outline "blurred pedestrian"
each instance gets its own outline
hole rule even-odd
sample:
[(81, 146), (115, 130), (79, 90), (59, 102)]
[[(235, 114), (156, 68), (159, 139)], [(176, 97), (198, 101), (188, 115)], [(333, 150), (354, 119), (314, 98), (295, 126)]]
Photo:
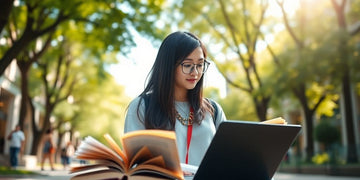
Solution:
[(20, 125), (16, 125), (15, 129), (8, 135), (7, 139), (10, 140), (10, 161), (11, 167), (12, 169), (16, 169), (18, 165), (18, 160), (19, 152), (22, 153), (24, 152), (24, 148), (25, 138), (24, 134), (21, 130), (21, 129)]
[(70, 165), (71, 161), (71, 157), (74, 155), (75, 149), (71, 142), (69, 141), (63, 149), (62, 147), (61, 154), (61, 159), (63, 166), (64, 169), (66, 170), (69, 165)]
[(51, 168), (51, 170), (55, 170), (54, 167), (54, 156), (56, 149), (55, 142), (54, 144), (52, 134), (52, 130), (51, 128), (47, 130), (45, 135), (44, 136), (42, 140), (43, 148), (43, 153), (41, 163), (41, 170), (44, 170), (44, 165), (45, 159), (49, 159), (50, 164)]

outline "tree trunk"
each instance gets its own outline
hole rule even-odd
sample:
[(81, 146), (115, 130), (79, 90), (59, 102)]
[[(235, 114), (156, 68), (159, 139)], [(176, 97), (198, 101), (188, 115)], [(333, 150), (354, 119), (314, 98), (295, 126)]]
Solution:
[(12, 61), (13, 59), (17, 57), (17, 56), (32, 40), (36, 38), (32, 33), (30, 33), (24, 32), (24, 33), (18, 41), (17, 41), (8, 49), (0, 60), (0, 76), (3, 75), (3, 74), (5, 70)]
[(316, 110), (311, 110), (308, 105), (308, 100), (306, 96), (306, 90), (305, 85), (304, 83), (300, 83), (297, 87), (293, 89), (293, 92), (298, 100), (299, 100), (303, 110), (305, 122), (305, 133), (306, 143), (305, 152), (306, 152), (305, 156), (305, 160), (308, 162), (310, 162), (312, 157), (314, 154), (314, 149), (313, 130), (313, 115), (315, 111)]
[(37, 123), (36, 125), (35, 116), (35, 109), (31, 101), (31, 97), (28, 96), (28, 100), (31, 108), (32, 117), (31, 115), (32, 125), (33, 141), (30, 154), (33, 155), (37, 155), (38, 150), (40, 146), (41, 140), (45, 131), (42, 129), (39, 130)]
[(311, 160), (314, 155), (314, 146), (313, 133), (314, 129), (313, 124), (313, 113), (309, 108), (305, 108), (303, 107), (305, 119), (305, 124), (306, 134), (305, 132), (306, 138), (306, 145), (305, 150), (306, 154), (305, 155), (305, 159), (307, 162), (311, 162)]
[(7, 24), (10, 13), (13, 7), (14, 0), (2, 0), (0, 4), (0, 35), (2, 31), (6, 24)]
[[(350, 70), (349, 66), (348, 47), (348, 42), (347, 37), (341, 36), (340, 40), (339, 41), (339, 52), (341, 60), (342, 84), (342, 97), (344, 101), (344, 110), (345, 126), (347, 145), (347, 163), (354, 163), (358, 162), (356, 143), (355, 137), (354, 126), (353, 110), (352, 103), (351, 93)], [(345, 33), (346, 31), (345, 27), (341, 27), (341, 32)], [(343, 23), (338, 23), (341, 24)]]
[(257, 97), (253, 97), (255, 98), (253, 99), (255, 104), (257, 117), (258, 117), (260, 121), (264, 121), (267, 120), (267, 112), (268, 106), (270, 99), (271, 98), (266, 97), (262, 99), (261, 100), (260, 102), (255, 99)]
[[(29, 103), (31, 107), (32, 113), (32, 125), (33, 141), (30, 155), (37, 155), (38, 150), (41, 144), (40, 145), (43, 135), (44, 135), (46, 130), (45, 128), (40, 126), (40, 129), (39, 127), (36, 123), (34, 113), (35, 115), (35, 110), (33, 105), (31, 104), (33, 103)], [(29, 98), (29, 102), (31, 100), (30, 96)], [(46, 118), (43, 120), (46, 121)], [(41, 120), (40, 121), (41, 123)]]
[(42, 130), (38, 131), (33, 128), (33, 141), (31, 151), (31, 153), (29, 154), (33, 155), (37, 155), (38, 150), (41, 144), (40, 145), (44, 132), (43, 134)]
[(35, 128), (33, 128), (33, 134), (34, 138), (33, 141), (33, 145), (31, 153), (32, 155), (36, 155), (41, 144), (41, 140), (44, 135), (46, 131), (46, 130), (50, 128), (50, 115), (46, 115), (48, 114), (45, 112), (45, 116), (43, 120), (44, 121), (40, 130), (38, 130)]
[[(65, 134), (65, 132), (58, 132), (58, 138), (56, 144), (57, 144), (57, 148), (56, 151), (58, 155), (60, 153), (61, 155), (61, 148), (62, 150), (61, 143), (63, 138)], [(58, 157), (60, 156), (55, 156), (55, 163), (61, 162), (61, 160), (59, 161)]]
[[(45, 109), (45, 116), (43, 120), (43, 122), (40, 126), (41, 129), (39, 131), (37, 127), (38, 127), (35, 122), (35, 117), (32, 118), (33, 126), (33, 136), (34, 136), (32, 149), (31, 150), (31, 155), (36, 155), (41, 144), (41, 140), (47, 129), (49, 129), (51, 124), (50, 123), (50, 114), (49, 112), (53, 111), (52, 110), (50, 106), (46, 106)], [(32, 107), (33, 111), (34, 113), (34, 109)], [(41, 120), (40, 121), (41, 123)]]
[(341, 62), (339, 66), (341, 70), (342, 76), (341, 78), (342, 82), (342, 96), (344, 104), (344, 110), (345, 126), (347, 145), (347, 157), (346, 159), (348, 163), (354, 163), (358, 162), (356, 142), (355, 141), (354, 123), (353, 114), (351, 91), (350, 74), (348, 50), (348, 40), (349, 42), (348, 35), (349, 35), (347, 29), (345, 11), (346, 0), (339, 1), (332, 0), (333, 7), (337, 15), (338, 24), (339, 28), (339, 34), (341, 34), (339, 41), (338, 48)]
[(342, 92), (344, 100), (344, 107), (345, 127), (346, 131), (347, 147), (347, 155), (346, 159), (347, 163), (354, 163), (358, 162), (356, 143), (354, 127), (354, 122), (352, 105), (351, 92), (351, 87), (350, 82), (349, 73), (350, 72), (346, 71), (343, 78), (342, 79)]
[(31, 98), (32, 97), (28, 96), (26, 97), (29, 103), (31, 114), (32, 131), (33, 137), (33, 141), (31, 149), (30, 155), (37, 155), (37, 150), (39, 146), (39, 143), (37, 144), (33, 143), (35, 142), (40, 142), (41, 135), (39, 138), (38, 133), (38, 127), (35, 120), (35, 108), (33, 104), (32, 103)]
[(17, 64), (20, 70), (21, 74), (21, 100), (19, 118), (19, 123), (20, 127), (23, 127), (27, 113), (28, 113), (28, 108), (29, 100), (28, 102), (29, 97), (28, 92), (28, 74), (29, 68), (30, 66), (25, 62), (21, 62), (17, 61)]
[(27, 94), (27, 90), (28, 84), (26, 74), (28, 73), (21, 71), (21, 101), (20, 108), (19, 119), (19, 123), (20, 127), (23, 127), (25, 120), (27, 112), (27, 107), (28, 102), (27, 99), (28, 95)]

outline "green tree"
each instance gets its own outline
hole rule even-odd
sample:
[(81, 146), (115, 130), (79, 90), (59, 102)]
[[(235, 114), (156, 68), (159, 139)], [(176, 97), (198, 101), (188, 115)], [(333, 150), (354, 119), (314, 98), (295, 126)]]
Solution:
[(316, 140), (324, 144), (325, 146), (325, 150), (329, 150), (331, 144), (332, 144), (339, 141), (340, 139), (340, 133), (338, 129), (325, 120), (323, 120), (315, 127), (315, 131), (314, 136)]
[[(306, 141), (306, 145), (305, 149), (306, 153), (306, 160), (310, 161), (314, 153), (313, 126), (313, 119), (317, 109), (330, 94), (330, 93), (335, 88), (329, 84), (327, 70), (332, 69), (328, 66), (329, 58), (331, 57), (326, 57), (330, 46), (326, 46), (326, 39), (315, 35), (319, 35), (320, 31), (314, 32), (314, 28), (320, 29), (324, 24), (314, 20), (315, 15), (310, 17), (305, 15), (311, 10), (314, 14), (319, 12), (309, 7), (309, 5), (305, 3), (301, 3), (301, 5), (296, 16), (291, 20), (285, 11), (284, 5), (284, 1), (276, 0), (282, 11), (284, 23), (294, 45), (287, 48), (287, 51), (284, 51), (277, 57), (282, 59), (282, 63), (279, 63), (278, 66), (283, 69), (283, 76), (282, 78), (286, 84), (285, 88), (289, 89), (299, 101), (304, 113), (305, 126), (306, 131), (305, 135)], [(327, 21), (330, 19), (323, 19), (320, 21)]]
[[(339, 2), (334, 0), (330, 0), (336, 13), (338, 27), (337, 34), (337, 38), (338, 42), (337, 46), (338, 50), (338, 55), (335, 60), (337, 66), (340, 74), (341, 86), (341, 93), (343, 98), (344, 104), (344, 112), (346, 135), (346, 139), (348, 144), (347, 151), (347, 163), (354, 163), (358, 162), (355, 133), (353, 112), (354, 112), (353, 104), (351, 94), (352, 94), (351, 81), (351, 74), (352, 68), (350, 67), (352, 58), (351, 58), (349, 46), (350, 46), (350, 41), (355, 35), (359, 34), (360, 30), (360, 21), (358, 18), (354, 19), (345, 17), (347, 12), (345, 8), (347, 4), (347, 0), (342, 0)], [(348, 30), (348, 24), (350, 20), (355, 22), (351, 27), (355, 27)], [(349, 2), (350, 7), (352, 7), (352, 4), (356, 5), (356, 0), (355, 2)], [(360, 11), (356, 14), (360, 15)], [(357, 5), (359, 5), (358, 1)], [(354, 71), (358, 71), (357, 69)]]
[(26, 116), (28, 112), (28, 107), (31, 102), (31, 98), (29, 98), (28, 82), (30, 69), (34, 62), (37, 62), (38, 60), (44, 53), (49, 46), (53, 35), (49, 35), (46, 39), (44, 45), (38, 50), (33, 46), (23, 51), (21, 55), (20, 54), (17, 61), (17, 65), (20, 71), (21, 86), (21, 98), (19, 118), (19, 122), (18, 124), (22, 127), (23, 127)]
[(221, 105), (226, 115), (227, 119), (234, 120), (235, 120), (258, 121), (258, 117), (256, 115), (255, 109), (251, 97), (249, 97), (247, 93), (235, 88), (223, 99), (219, 100), (219, 102)]
[[(82, 72), (87, 71), (84, 76), (87, 80), (78, 84), (71, 94), (73, 101), (65, 101), (58, 105), (54, 111), (54, 115), (60, 128), (60, 131), (65, 132), (65, 129), (60, 126), (66, 122), (71, 124), (70, 132), (78, 132), (81, 138), (82, 137), (90, 135), (102, 141), (104, 133), (108, 133), (117, 140), (123, 135), (123, 127), (126, 109), (128, 104), (131, 100), (131, 98), (125, 95), (124, 87), (118, 85), (108, 73), (106, 78), (100, 81), (96, 78), (91, 76), (94, 69), (93, 67), (86, 65), (87, 70), (83, 70)], [(85, 67), (78, 67), (75, 69), (82, 69)]]
[[(120, 44), (125, 45), (133, 45), (132, 36), (129, 28), (133, 28), (139, 32), (147, 35), (150, 37), (158, 37), (159, 32), (156, 28), (156, 20), (160, 14), (161, 6), (165, 3), (161, 0), (141, 1), (117, 1), (107, 0), (101, 1), (91, 0), (87, 1), (79, 0), (51, 1), (25, 0), (20, 0), (18, 7), (9, 6), (9, 1), (2, 1), (0, 5), (4, 8), (4, 17), (6, 20), (6, 11), (12, 13), (7, 20), (5, 25), (14, 27), (18, 35), (14, 41), (1, 49), (0, 72), (1, 76), (6, 68), (14, 58), (32, 42), (38, 38), (55, 30), (58, 26), (64, 22), (70, 22), (83, 28), (79, 33), (84, 33), (89, 35), (88, 42), (95, 39), (101, 39), (106, 45), (98, 47), (97, 51), (93, 46), (94, 52), (101, 53), (104, 48), (110, 50), (118, 50), (122, 52), (126, 51), (126, 48), (120, 48)], [(1, 35), (7, 39), (11, 36), (11, 31), (6, 31)]]
[(60, 103), (68, 98), (72, 91), (77, 80), (76, 73), (70, 73), (71, 69), (72, 71), (71, 65), (74, 60), (70, 53), (70, 46), (65, 42), (67, 41), (62, 41), (58, 47), (53, 47), (52, 50), (55, 53), (49, 53), (42, 58), (41, 60), (36, 62), (38, 66), (39, 72), (38, 70), (39, 79), (41, 79), (42, 83), (41, 93), (37, 95), (39, 98), (44, 100), (44, 104), (45, 111), (43, 120), (40, 126), (36, 123), (34, 117), (32, 120), (32, 130), (34, 138), (31, 153), (32, 155), (36, 155), (42, 137), (45, 133), (47, 129), (52, 128), (50, 119), (55, 107)]
[[(279, 58), (283, 58), (282, 64), (288, 71), (284, 71), (285, 79), (293, 78), (297, 80), (285, 81), (291, 89), (293, 93), (300, 103), (304, 112), (305, 117), (306, 135), (306, 159), (310, 161), (314, 151), (313, 138), (313, 120), (315, 112), (326, 102), (333, 101), (337, 101), (338, 97), (337, 93), (339, 90), (339, 82), (346, 83), (343, 79), (338, 78), (344, 68), (341, 64), (337, 62), (340, 58), (333, 59), (338, 56), (337, 50), (342, 49), (349, 49), (349, 46), (345, 46), (341, 44), (341, 49), (337, 44), (337, 37), (344, 37), (347, 33), (339, 32), (335, 32), (333, 27), (336, 21), (334, 16), (324, 16), (324, 11), (331, 10), (331, 2), (327, 1), (318, 1), (314, 2), (304, 1), (300, 1), (301, 6), (294, 18), (290, 20), (284, 9), (284, 3), (289, 3), (290, 1), (278, 1), (277, 1), (282, 10), (283, 14), (284, 23), (289, 35), (293, 41), (292, 44), (288, 42), (289, 46), (281, 54)], [(345, 74), (353, 70), (347, 69)], [(344, 109), (352, 108), (351, 105)], [(353, 53), (344, 52), (348, 55)], [(293, 63), (285, 63), (290, 62), (291, 58)], [(324, 35), (324, 31), (329, 32)], [(350, 4), (355, 3), (352, 0)], [(348, 7), (356, 7), (351, 5)], [(283, 34), (278, 35), (283, 37)], [(293, 48), (291, 44), (295, 45)]]
[[(23, 122), (26, 112), (27, 103), (33, 100), (29, 97), (41, 96), (39, 90), (37, 93), (27, 96), (27, 80), (29, 68), (43, 55), (47, 48), (49, 43), (61, 43), (61, 39), (67, 38), (81, 43), (88, 48), (83, 52), (97, 57), (95, 67), (97, 67), (96, 75), (100, 77), (106, 77), (104, 66), (109, 63), (115, 63), (117, 58), (105, 59), (104, 54), (120, 52), (126, 54), (130, 47), (134, 45), (130, 30), (133, 29), (152, 38), (157, 38), (159, 32), (155, 27), (155, 22), (160, 13), (160, 11), (163, 1), (149, 1), (145, 2), (135, 1), (127, 1), (123, 2), (113, 1), (87, 1), (85, 2), (80, 0), (56, 2), (52, 1), (29, 1), (18, 1), (19, 5), (11, 7), (11, 13), (5, 24), (7, 28), (2, 34), (2, 38), (6, 39), (8, 43), (0, 47), (0, 76), (12, 59), (17, 58), (17, 62), (22, 74), (22, 106), (20, 114), (20, 122)], [(35, 124), (32, 127), (35, 135), (34, 148), (40, 139), (43, 132), (49, 125), (47, 121), (56, 105), (54, 99), (50, 98), (52, 102), (49, 101), (45, 106), (46, 111), (44, 124)], [(38, 42), (47, 44), (40, 50), (36, 50), (36, 45)], [(50, 94), (60, 91), (57, 86), (48, 89)], [(49, 65), (47, 61), (43, 61), (40, 67), (45, 67)], [(48, 61), (55, 58), (63, 59), (55, 54), (52, 58), (47, 57)], [(31, 103), (30, 111), (34, 112), (34, 107)], [(65, 35), (60, 34), (69, 31), (73, 32)], [(43, 68), (51, 74), (51, 69)], [(32, 154), (36, 153), (36, 149), (32, 148)], [(34, 114), (32, 114), (32, 121), (35, 122)], [(43, 129), (36, 129), (36, 127), (43, 127)]]
[[(54, 30), (60, 23), (69, 19), (69, 15), (65, 13), (63, 9), (59, 9), (57, 13), (51, 10), (57, 9), (59, 6), (59, 4), (54, 2), (52, 7), (48, 7), (50, 3), (47, 1), (32, 1), (20, 1), (19, 6), (12, 9), (10, 13), (11, 13), (10, 18), (13, 18), (13, 20), (8, 22), (8, 27), (14, 27), (17, 31), (21, 31), (20, 36), (16, 39), (14, 39), (8, 48), (2, 53), (0, 61), (0, 75), (2, 75), (4, 71), (14, 58), (16, 58), (19, 53), (26, 48), (29, 43), (33, 41), (37, 38)], [(12, 37), (11, 31), (3, 34), (6, 37)], [(68, 12), (72, 12), (70, 8)], [(18, 20), (21, 24), (17, 24)]]

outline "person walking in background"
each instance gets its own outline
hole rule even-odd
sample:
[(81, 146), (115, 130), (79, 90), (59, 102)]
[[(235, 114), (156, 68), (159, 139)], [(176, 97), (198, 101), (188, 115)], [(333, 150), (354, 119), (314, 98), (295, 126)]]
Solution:
[(44, 136), (42, 140), (43, 148), (43, 153), (41, 163), (41, 170), (44, 170), (44, 165), (45, 159), (49, 159), (50, 164), (51, 168), (51, 170), (55, 170), (54, 167), (54, 161), (55, 147), (55, 143), (53, 142), (52, 135), (52, 130), (51, 128), (47, 130), (45, 135)]
[(24, 134), (21, 130), (21, 129), (20, 125), (16, 125), (15, 129), (8, 135), (7, 139), (10, 140), (10, 161), (11, 167), (12, 169), (16, 169), (18, 165), (18, 160), (19, 152), (22, 153), (24, 152), (24, 148), (25, 138)]
[(65, 171), (70, 164), (71, 162), (71, 156), (73, 156), (75, 151), (75, 149), (71, 142), (69, 141), (63, 149), (62, 147), (61, 154), (61, 159), (63, 166), (63, 167)]

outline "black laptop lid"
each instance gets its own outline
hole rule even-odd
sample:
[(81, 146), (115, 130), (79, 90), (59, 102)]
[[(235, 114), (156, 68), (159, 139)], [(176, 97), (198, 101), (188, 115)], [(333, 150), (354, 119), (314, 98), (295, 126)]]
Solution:
[(300, 125), (288, 125), (266, 124), (244, 121), (226, 121), (221, 123), (203, 159), (194, 177), (194, 180), (213, 179), (249, 179), (254, 180), (258, 179), (264, 180), (271, 179), (276, 171), (278, 166), (291, 145), (300, 131), (301, 127)]

